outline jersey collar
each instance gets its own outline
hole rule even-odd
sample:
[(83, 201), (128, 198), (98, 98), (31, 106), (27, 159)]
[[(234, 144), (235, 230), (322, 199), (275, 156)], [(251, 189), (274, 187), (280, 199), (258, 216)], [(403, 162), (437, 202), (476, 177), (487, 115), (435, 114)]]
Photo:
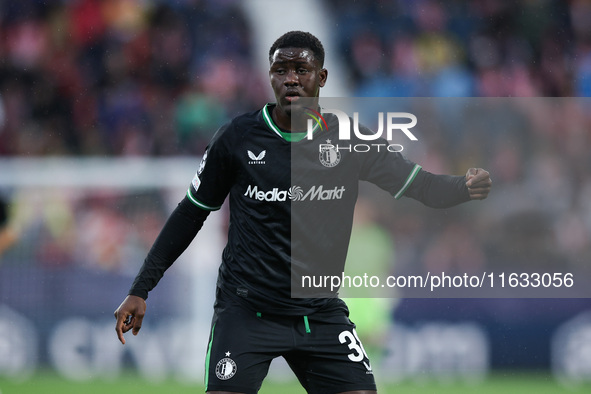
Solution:
[[(295, 133), (282, 131), (273, 121), (270, 111), (270, 107), (275, 104), (267, 103), (264, 107), (262, 111), (263, 118), (268, 127), (274, 132), (278, 135), (285, 140), (289, 142), (298, 142), (302, 140), (307, 137), (307, 132), (297, 132)], [(312, 133), (316, 133), (319, 128), (318, 122), (313, 128)]]

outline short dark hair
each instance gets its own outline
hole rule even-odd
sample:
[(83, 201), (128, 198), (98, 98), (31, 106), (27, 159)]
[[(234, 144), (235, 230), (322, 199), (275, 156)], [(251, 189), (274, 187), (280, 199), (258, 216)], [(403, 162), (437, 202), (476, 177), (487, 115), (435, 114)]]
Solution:
[(325, 55), (324, 48), (319, 39), (310, 33), (301, 31), (291, 31), (284, 34), (274, 42), (269, 51), (269, 61), (272, 62), (273, 55), (277, 49), (284, 48), (304, 48), (309, 49), (313, 52), (315, 59), (319, 62), (321, 67), (323, 67)]

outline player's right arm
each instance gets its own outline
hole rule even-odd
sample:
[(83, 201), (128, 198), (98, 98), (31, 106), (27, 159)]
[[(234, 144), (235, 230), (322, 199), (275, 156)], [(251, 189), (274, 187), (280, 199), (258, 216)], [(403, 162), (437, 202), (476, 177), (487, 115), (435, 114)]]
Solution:
[(125, 344), (125, 340), (123, 334), (133, 328), (132, 335), (137, 335), (141, 327), (146, 308), (146, 303), (144, 299), (140, 297), (132, 295), (128, 295), (122, 303), (117, 309), (114, 314), (116, 319), (116, 330), (118, 338), (122, 344)]
[(223, 126), (216, 134), (207, 148), (198, 170), (190, 185), (186, 195), (171, 214), (154, 243), (147, 256), (128, 293), (127, 297), (115, 312), (116, 324), (116, 330), (119, 340), (125, 344), (123, 334), (133, 328), (134, 336), (139, 332), (146, 309), (145, 301), (148, 297), (148, 293), (156, 286), (166, 271), (188, 247), (199, 231), (210, 212), (220, 208), (228, 193), (231, 184), (232, 174), (231, 155), (228, 154), (228, 140), (225, 136), (225, 132), (229, 127)]
[(141, 327), (146, 308), (145, 301), (148, 297), (148, 293), (155, 287), (166, 271), (178, 258), (190, 244), (202, 226), (210, 211), (205, 210), (195, 206), (186, 196), (179, 204), (168, 219), (149, 252), (128, 293), (127, 297), (115, 312), (116, 324), (116, 330), (119, 340), (124, 344), (123, 334), (133, 328), (133, 334), (137, 335)]

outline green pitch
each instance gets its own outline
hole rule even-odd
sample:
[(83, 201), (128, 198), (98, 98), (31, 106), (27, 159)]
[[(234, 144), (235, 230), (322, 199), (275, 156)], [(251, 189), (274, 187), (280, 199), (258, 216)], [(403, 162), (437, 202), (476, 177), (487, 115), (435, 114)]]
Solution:
[[(202, 386), (185, 384), (174, 381), (169, 381), (161, 383), (151, 383), (132, 375), (119, 378), (113, 381), (100, 380), (85, 382), (74, 382), (65, 380), (52, 373), (44, 373), (22, 382), (17, 382), (0, 377), (0, 394), (82, 394), (127, 394), (131, 393), (154, 394), (159, 393), (192, 394), (204, 392)], [(509, 372), (505, 374), (496, 373), (483, 382), (474, 385), (462, 384), (453, 384), (404, 382), (396, 385), (379, 385), (379, 393), (408, 393), (421, 394), (425, 393), (458, 394), (478, 392), (480, 394), (498, 394), (499, 392), (517, 394), (521, 393), (526, 394), (534, 393), (538, 394), (573, 393), (586, 393), (591, 392), (591, 383), (567, 388), (558, 384), (552, 377), (546, 374), (517, 374)], [(270, 382), (266, 382), (259, 394), (305, 394), (304, 390), (295, 382), (290, 384), (278, 385)]]

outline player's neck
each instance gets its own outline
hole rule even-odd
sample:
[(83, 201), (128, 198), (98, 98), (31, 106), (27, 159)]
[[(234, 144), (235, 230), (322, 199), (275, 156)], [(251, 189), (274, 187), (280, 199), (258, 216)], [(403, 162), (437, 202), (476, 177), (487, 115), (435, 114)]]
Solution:
[(298, 115), (292, 116), (294, 114), (283, 111), (276, 105), (271, 112), (271, 116), (274, 123), (278, 127), (283, 131), (292, 133), (297, 132), (305, 132), (307, 123), (307, 117)]

